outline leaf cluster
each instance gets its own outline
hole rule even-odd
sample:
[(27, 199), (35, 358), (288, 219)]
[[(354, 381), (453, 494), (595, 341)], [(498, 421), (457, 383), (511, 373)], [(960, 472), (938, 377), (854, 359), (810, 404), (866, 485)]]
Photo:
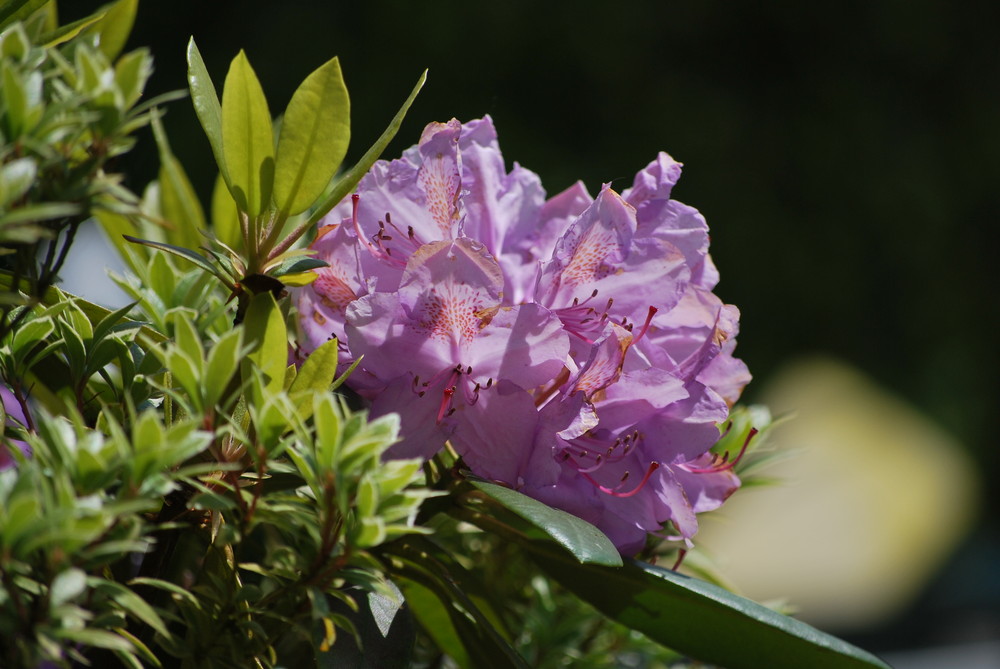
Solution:
[(122, 178), (106, 170), (111, 161), (134, 146), (134, 132), (150, 122), (156, 99), (139, 103), (153, 63), (146, 49), (120, 54), (136, 13), (137, 0), (117, 0), (90, 16), (65, 26), (57, 26), (55, 2), (5, 2), (0, 17), (0, 266), (13, 274), (12, 287), (0, 294), (0, 334), (12, 327), (11, 310), (15, 305), (39, 298), (54, 282), (79, 226), (97, 211), (134, 212), (136, 198), (120, 184)]

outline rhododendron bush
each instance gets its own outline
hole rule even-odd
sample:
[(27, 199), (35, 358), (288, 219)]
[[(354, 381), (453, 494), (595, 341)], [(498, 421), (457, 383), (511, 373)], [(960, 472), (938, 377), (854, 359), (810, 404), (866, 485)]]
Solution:
[[(250, 60), (240, 51), (217, 88), (193, 40), (188, 44), (188, 95), (215, 157), (220, 177), (207, 215), (161, 124), (163, 113), (191, 113), (179, 93), (148, 100), (142, 94), (153, 63), (145, 50), (122, 53), (138, 0), (118, 0), (83, 20), (60, 26), (53, 2), (0, 2), (0, 426), (0, 667), (542, 666), (547, 658), (573, 656), (580, 666), (618, 666), (626, 656), (650, 665), (691, 660), (730, 666), (885, 667), (872, 655), (720, 587), (697, 552), (698, 515), (719, 508), (753, 473), (770, 420), (765, 408), (736, 406), (750, 373), (734, 354), (740, 312), (718, 298), (706, 222), (697, 210), (671, 198), (682, 165), (658, 152), (625, 189), (577, 185), (548, 196), (538, 175), (502, 156), (493, 119), (431, 122), (399, 159), (378, 159), (395, 134), (416, 132), (403, 122), (426, 73), (357, 165), (342, 167), (350, 137), (350, 101), (338, 59), (332, 58), (302, 81), (276, 125)], [(101, 226), (127, 269), (113, 278), (131, 302), (114, 310), (57, 282), (79, 228)], [(150, 127), (161, 166), (157, 180), (133, 194), (111, 159), (130, 150), (142, 128)]]

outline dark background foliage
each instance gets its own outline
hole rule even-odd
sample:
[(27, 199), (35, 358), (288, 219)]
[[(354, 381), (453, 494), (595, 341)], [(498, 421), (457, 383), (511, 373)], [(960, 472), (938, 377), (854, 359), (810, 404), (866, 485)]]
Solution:
[[(427, 84), (387, 156), (415, 142), (425, 121), (493, 115), (506, 156), (539, 173), (550, 194), (581, 178), (594, 191), (604, 181), (620, 189), (662, 148), (687, 165), (675, 195), (704, 212), (713, 231), (712, 253), (724, 276), (717, 293), (743, 310), (739, 352), (762, 385), (782, 361), (800, 353), (820, 351), (848, 360), (906, 398), (966, 443), (987, 479), (987, 510), (1000, 502), (995, 424), (1000, 366), (996, 333), (1000, 328), (994, 236), (1000, 206), (1000, 45), (991, 33), (1000, 20), (1000, 5), (939, 0), (848, 0), (836, 3), (761, 2), (711, 0), (610, 3), (514, 1), (482, 3), (455, 0), (362, 2), (231, 0), (144, 0), (130, 46), (150, 46), (157, 62), (149, 93), (185, 87), (185, 43), (193, 33), (218, 86), (238, 48), (245, 48), (275, 112), (284, 108), (297, 82), (332, 55), (340, 55), (353, 103), (351, 163), (376, 138), (425, 66), (431, 70)], [(1000, 584), (990, 561), (998, 554), (996, 520), (988, 520), (951, 563), (949, 587), (931, 586), (913, 615), (931, 615), (959, 605), (997, 612)], [(211, 153), (188, 104), (174, 103), (164, 121), (176, 152), (207, 202), (214, 173)], [(155, 152), (149, 139), (126, 159), (136, 189), (155, 176)], [(897, 621), (867, 642), (887, 647), (903, 644), (914, 618)], [(101, 3), (63, 3), (65, 19)]]

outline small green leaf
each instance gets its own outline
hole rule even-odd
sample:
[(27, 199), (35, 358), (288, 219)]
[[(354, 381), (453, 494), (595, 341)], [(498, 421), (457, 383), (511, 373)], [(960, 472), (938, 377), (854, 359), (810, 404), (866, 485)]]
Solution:
[(552, 578), (607, 615), (654, 640), (700, 661), (736, 669), (811, 667), (816, 669), (889, 668), (879, 658), (826, 633), (713, 585), (675, 572), (630, 559), (620, 568), (581, 564), (555, 552), (534, 550), (530, 555)]
[(57, 607), (72, 600), (82, 593), (86, 587), (86, 575), (84, 571), (78, 568), (70, 568), (58, 574), (53, 581), (50, 587), (49, 598), (51, 607)]
[(312, 409), (312, 396), (317, 393), (324, 393), (330, 390), (336, 376), (338, 360), (338, 341), (334, 339), (325, 342), (308, 356), (298, 371), (296, 376), (288, 391), (296, 405), (299, 413), (306, 419), (305, 411)]
[(350, 136), (350, 108), (348, 92), (343, 80), (338, 58), (335, 57), (310, 74), (293, 94), (283, 119), (276, 155), (274, 197), (278, 210), (287, 216), (302, 212), (321, 196), (346, 154)]
[(228, 386), (230, 381), (239, 368), (239, 362), (242, 340), (242, 330), (236, 329), (224, 334), (211, 348), (208, 355), (206, 374), (204, 379), (205, 408), (211, 408), (224, 399), (223, 394)]
[[(288, 357), (288, 348), (286, 324), (280, 308), (270, 292), (265, 292), (252, 297), (244, 322), (247, 344), (253, 348), (245, 360), (251, 362), (263, 372), (266, 392), (270, 394), (277, 394), (283, 390), (284, 380)], [(249, 371), (244, 369), (244, 379), (249, 380)], [(263, 398), (256, 398), (259, 405), (263, 406)]]
[(138, 0), (118, 0), (104, 9), (104, 15), (94, 28), (96, 33), (101, 37), (97, 46), (110, 62), (114, 61), (124, 48), (133, 27), (138, 7)]
[(611, 566), (621, 566), (622, 560), (617, 549), (603, 533), (591, 524), (573, 515), (545, 504), (504, 486), (476, 480), (469, 480), (469, 484), (489, 498), (541, 530), (573, 555), (579, 562)]
[(269, 209), (274, 178), (274, 143), (271, 117), (263, 90), (243, 50), (232, 61), (224, 86), (222, 104), (222, 145), (232, 194), (239, 208), (253, 218)]
[(128, 235), (123, 235), (123, 237), (130, 242), (156, 248), (186, 259), (220, 279), (230, 290), (234, 290), (235, 286), (231, 280), (216, 266), (211, 263), (207, 258), (189, 249), (161, 242), (141, 239)]
[(427, 79), (427, 71), (424, 71), (408, 97), (383, 133), (355, 165), (336, 182), (332, 191), (317, 208), (309, 218), (309, 227), (313, 226), (341, 201), (346, 195), (350, 193), (379, 157), (397, 133), (407, 112)]
[[(20, 158), (9, 162), (0, 168), (0, 207), (4, 207), (21, 198), (28, 190), (34, 182), (37, 172), (36, 162), (30, 158)], [(6, 69), (3, 76), (8, 77)]]
[(306, 257), (293, 257), (286, 260), (273, 267), (268, 267), (265, 273), (274, 278), (282, 278), (287, 275), (301, 273), (329, 266), (329, 263), (316, 258)]
[(222, 129), (222, 112), (217, 92), (193, 37), (189, 41), (187, 51), (188, 72), (187, 77), (193, 105), (200, 122), (207, 136), (221, 174), (228, 187), (230, 183), (223, 150)]

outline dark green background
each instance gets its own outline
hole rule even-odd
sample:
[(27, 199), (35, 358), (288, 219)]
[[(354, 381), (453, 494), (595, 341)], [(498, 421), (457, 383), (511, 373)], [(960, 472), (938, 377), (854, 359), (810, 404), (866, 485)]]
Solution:
[[(298, 82), (332, 55), (339, 55), (352, 96), (354, 142), (347, 161), (353, 161), (378, 135), (425, 67), (430, 78), (387, 157), (416, 142), (424, 122), (493, 115), (506, 157), (538, 172), (551, 194), (582, 178), (594, 193), (603, 181), (620, 188), (661, 149), (686, 164), (676, 197), (701, 209), (713, 230), (712, 253), (724, 277), (717, 293), (743, 310), (739, 351), (761, 384), (782, 362), (799, 353), (827, 352), (855, 364), (920, 408), (967, 444), (988, 481), (986, 509), (998, 509), (998, 333), (996, 228), (1000, 210), (1000, 42), (1000, 3), (958, 3), (941, 0), (848, 1), (829, 3), (694, 0), (683, 2), (388, 2), (144, 0), (130, 46), (150, 46), (157, 62), (152, 92), (184, 87), (184, 48), (193, 33), (218, 85), (238, 49), (245, 48), (276, 113), (283, 109)], [(989, 630), (1000, 628), (997, 523), (985, 514), (984, 523), (910, 616), (862, 640), (881, 648), (959, 639), (937, 626), (957, 612), (978, 611)], [(206, 199), (214, 176), (211, 154), (188, 102), (173, 103), (165, 123), (175, 148)], [(155, 174), (155, 155), (148, 138), (122, 167), (138, 175), (134, 188)], [(63, 3), (65, 17), (84, 11), (84, 3)]]

